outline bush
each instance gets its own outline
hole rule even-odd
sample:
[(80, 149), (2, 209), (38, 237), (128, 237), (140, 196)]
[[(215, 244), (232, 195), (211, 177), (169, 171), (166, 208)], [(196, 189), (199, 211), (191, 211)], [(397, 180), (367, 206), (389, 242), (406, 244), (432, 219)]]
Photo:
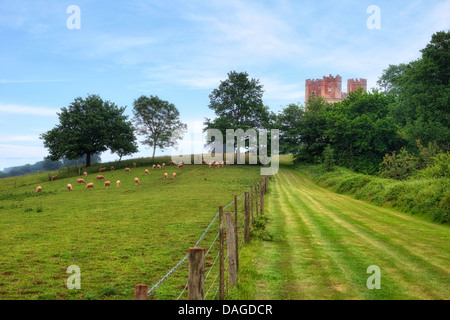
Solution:
[(423, 216), (427, 219), (435, 222), (444, 223), (450, 223), (450, 179), (445, 177), (442, 178), (406, 180), (400, 181), (393, 179), (389, 179), (352, 172), (351, 170), (338, 167), (332, 172), (323, 172), (319, 166), (307, 166), (306, 169), (312, 174), (311, 178), (316, 182), (331, 189), (335, 192), (349, 194), (355, 196), (355, 198), (367, 200), (376, 205), (394, 207), (402, 211)]
[(390, 178), (400, 180), (406, 179), (414, 173), (418, 169), (419, 163), (419, 159), (413, 154), (411, 154), (403, 147), (398, 155), (395, 151), (390, 154), (386, 154), (383, 159), (382, 163), (380, 165), (380, 169), (379, 173), (381, 177), (386, 178)]

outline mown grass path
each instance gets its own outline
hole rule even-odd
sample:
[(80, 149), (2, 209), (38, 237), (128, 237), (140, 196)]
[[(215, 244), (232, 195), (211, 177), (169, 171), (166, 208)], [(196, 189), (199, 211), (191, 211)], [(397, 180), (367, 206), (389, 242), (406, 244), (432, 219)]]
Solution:
[[(365, 202), (332, 192), (309, 180), (306, 173), (288, 166), (280, 167), (279, 173), (271, 179), (266, 212), (270, 218), (269, 232), (274, 236), (274, 241), (262, 241), (252, 245), (249, 250), (250, 260), (241, 272), (250, 272), (254, 281), (250, 284), (243, 284), (245, 294), (232, 296), (249, 299), (450, 299), (450, 229), (446, 226), (430, 223), (393, 210), (374, 206)], [(381, 271), (381, 289), (368, 289), (366, 283), (371, 274), (366, 272), (370, 265), (377, 265)]]

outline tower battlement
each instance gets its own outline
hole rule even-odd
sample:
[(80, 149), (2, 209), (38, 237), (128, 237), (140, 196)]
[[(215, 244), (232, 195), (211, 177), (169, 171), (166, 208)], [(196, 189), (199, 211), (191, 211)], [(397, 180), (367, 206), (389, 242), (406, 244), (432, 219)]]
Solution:
[(348, 93), (356, 90), (362, 86), (365, 92), (367, 89), (367, 79), (359, 78), (347, 79), (347, 92), (342, 92), (342, 77), (339, 75), (334, 76), (330, 74), (329, 76), (325, 76), (321, 79), (306, 79), (305, 84), (305, 99), (308, 100), (310, 96), (314, 95), (323, 97), (329, 102), (336, 102), (341, 101), (348, 96)]

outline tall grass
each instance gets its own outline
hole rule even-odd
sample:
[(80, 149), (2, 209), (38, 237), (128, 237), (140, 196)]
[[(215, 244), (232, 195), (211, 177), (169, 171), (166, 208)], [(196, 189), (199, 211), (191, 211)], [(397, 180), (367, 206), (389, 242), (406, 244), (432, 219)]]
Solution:
[(357, 199), (370, 201), (371, 203), (381, 206), (394, 207), (404, 212), (414, 214), (435, 222), (446, 224), (450, 223), (450, 179), (446, 178), (405, 180), (401, 181), (357, 173), (344, 168), (337, 168), (333, 171), (327, 172), (319, 165), (315, 166), (302, 166), (300, 170), (304, 170), (308, 172), (313, 180), (321, 185), (329, 188), (338, 193), (352, 195)]

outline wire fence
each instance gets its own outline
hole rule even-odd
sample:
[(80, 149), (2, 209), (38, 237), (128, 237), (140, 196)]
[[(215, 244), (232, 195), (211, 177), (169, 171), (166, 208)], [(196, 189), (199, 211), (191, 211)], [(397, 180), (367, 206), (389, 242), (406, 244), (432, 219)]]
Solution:
[[(219, 259), (220, 255), (220, 231), (219, 226), (220, 208), (217, 213), (193, 247), (201, 247), (205, 249), (204, 262), (204, 294), (203, 299), (207, 299), (214, 300), (219, 299), (220, 267)], [(263, 209), (264, 197), (260, 194), (265, 194), (269, 177), (265, 177), (265, 179), (246, 190), (234, 199), (223, 208), (223, 212), (234, 212), (234, 218), (237, 223), (234, 227), (237, 232), (238, 245), (236, 246), (239, 254), (241, 248), (244, 244), (245, 214), (246, 206), (243, 198), (247, 192), (249, 200), (247, 204), (248, 215), (251, 215), (251, 226), (256, 215), (262, 213)], [(146, 292), (147, 298), (154, 298), (152, 295), (164, 286), (168, 286), (167, 292), (171, 292), (163, 296), (164, 299), (171, 300), (181, 300), (188, 299), (188, 279), (187, 272), (189, 265), (189, 252), (158, 281)], [(224, 250), (223, 254), (224, 279), (222, 279), (225, 286), (225, 296), (230, 288), (228, 278), (228, 262), (227, 246), (223, 245)], [(237, 253), (237, 260), (239, 256)]]

